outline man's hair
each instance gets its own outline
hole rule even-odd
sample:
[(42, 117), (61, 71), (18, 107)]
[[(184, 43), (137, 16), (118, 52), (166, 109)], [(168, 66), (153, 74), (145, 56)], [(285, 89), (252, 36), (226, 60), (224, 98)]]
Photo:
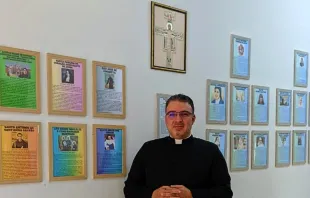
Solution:
[(22, 133), (17, 133), (17, 136), (21, 136), (22, 138)]
[(166, 102), (165, 110), (166, 110), (170, 102), (175, 101), (183, 102), (187, 103), (191, 106), (193, 115), (194, 113), (194, 105), (193, 101), (189, 96), (182, 94), (174, 94), (176, 95), (172, 95)]

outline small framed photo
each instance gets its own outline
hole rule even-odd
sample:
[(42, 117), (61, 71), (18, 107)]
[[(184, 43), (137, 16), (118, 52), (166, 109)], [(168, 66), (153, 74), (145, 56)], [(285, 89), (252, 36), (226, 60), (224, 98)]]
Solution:
[(291, 131), (279, 130), (280, 131), (276, 131), (276, 140), (275, 144), (276, 146), (275, 165), (277, 167), (286, 167), (290, 166), (291, 162)]
[(249, 131), (231, 131), (230, 134), (230, 167), (231, 171), (245, 171), (249, 169)]
[(269, 131), (252, 131), (252, 142), (251, 146), (252, 150), (251, 154), (251, 165), (252, 169), (267, 169), (269, 165)]
[(293, 160), (292, 161), (292, 165), (302, 165), (306, 164), (307, 158), (306, 160), (307, 154), (307, 131), (305, 130), (293, 130), (293, 146), (292, 151), (293, 149), (292, 156)]
[(250, 72), (251, 52), (251, 39), (246, 37), (241, 36), (232, 34), (231, 37), (231, 51), (230, 72), (230, 76), (231, 78), (235, 78), (249, 80), (250, 78)]
[(294, 98), (293, 118), (294, 122), (293, 123), (294, 126), (306, 126), (307, 124), (307, 107), (308, 109), (307, 100), (308, 99), (307, 92), (305, 91), (298, 91), (294, 90), (293, 92)]
[(206, 140), (215, 144), (216, 144), (223, 155), (226, 161), (227, 159), (227, 130), (213, 129), (207, 129), (206, 132)]
[(301, 51), (297, 50), (294, 50), (294, 86), (298, 87), (302, 87), (307, 88), (308, 86), (308, 52)]
[(160, 138), (164, 137), (169, 136), (169, 134), (165, 121), (166, 114), (165, 112), (166, 102), (170, 97), (172, 95), (167, 94), (163, 94), (160, 93), (156, 94), (157, 110), (157, 132), (156, 134), (158, 138)]
[(206, 123), (209, 124), (221, 124), (226, 125), (227, 123), (227, 115), (228, 107), (227, 103), (228, 91), (228, 83), (226, 82), (208, 79), (207, 82), (207, 108), (206, 117), (207, 115)]
[(280, 88), (276, 89), (276, 125), (279, 126), (291, 126), (291, 122), (292, 96), (292, 92), (291, 90), (283, 89), (278, 89)]
[(250, 86), (248, 85), (236, 83), (231, 83), (230, 86), (230, 98), (231, 102), (230, 107), (230, 124), (233, 125), (249, 125), (249, 121), (250, 107), (249, 102), (250, 104)]
[(251, 124), (254, 125), (268, 125), (269, 123), (269, 87), (264, 86), (260, 86), (252, 85), (252, 101)]
[(152, 1), (151, 4), (151, 69), (167, 71), (181, 73), (186, 73), (187, 68), (186, 59), (186, 53), (187, 31), (187, 11)]

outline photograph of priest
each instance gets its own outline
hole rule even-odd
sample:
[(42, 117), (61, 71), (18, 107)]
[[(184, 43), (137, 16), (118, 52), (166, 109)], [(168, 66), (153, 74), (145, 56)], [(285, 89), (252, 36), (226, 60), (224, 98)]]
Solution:
[(170, 136), (148, 141), (144, 143), (134, 158), (123, 190), (125, 198), (214, 198), (233, 198), (233, 193), (231, 186), (231, 178), (229, 174), (227, 164), (218, 146), (213, 143), (193, 136), (191, 130), (196, 118), (194, 111), (194, 105), (191, 98), (182, 94), (172, 95), (167, 101), (165, 109), (166, 114), (165, 120)]

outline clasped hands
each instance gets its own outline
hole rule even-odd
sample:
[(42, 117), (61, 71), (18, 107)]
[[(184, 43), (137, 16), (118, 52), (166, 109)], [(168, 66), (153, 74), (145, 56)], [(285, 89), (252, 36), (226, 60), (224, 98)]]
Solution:
[(182, 185), (173, 185), (169, 186), (163, 186), (155, 190), (152, 195), (152, 198), (192, 198), (192, 195), (190, 190), (184, 186)]

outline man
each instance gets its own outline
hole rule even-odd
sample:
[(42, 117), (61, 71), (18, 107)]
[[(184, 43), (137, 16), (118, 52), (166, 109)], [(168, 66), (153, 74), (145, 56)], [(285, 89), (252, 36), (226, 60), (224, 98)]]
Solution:
[(26, 141), (22, 139), (22, 135), (21, 133), (17, 133), (17, 140), (13, 143), (12, 148), (28, 148), (28, 142), (26, 142)]
[(179, 94), (170, 97), (166, 103), (166, 113), (165, 120), (170, 136), (146, 142), (138, 152), (134, 159), (125, 184), (124, 191), (125, 198), (220, 198), (232, 198), (233, 194), (230, 185), (231, 179), (228, 170), (226, 162), (218, 147), (213, 143), (194, 137), (191, 133), (191, 128), (195, 121), (194, 106), (192, 99), (185, 95)]

